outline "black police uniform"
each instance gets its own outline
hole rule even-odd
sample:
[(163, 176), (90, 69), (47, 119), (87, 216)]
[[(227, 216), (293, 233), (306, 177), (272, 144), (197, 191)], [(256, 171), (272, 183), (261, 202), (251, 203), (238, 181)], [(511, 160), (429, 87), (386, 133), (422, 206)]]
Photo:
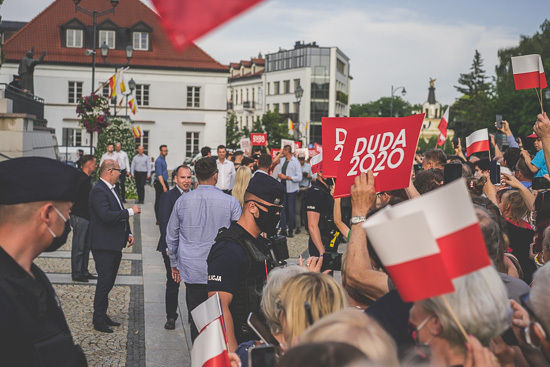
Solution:
[(263, 287), (267, 278), (267, 273), (276, 265), (270, 255), (268, 246), (269, 241), (262, 237), (255, 238), (251, 235), (239, 224), (235, 223), (228, 229), (221, 229), (207, 259), (208, 267), (208, 292), (220, 291), (233, 294), (233, 298), (229, 308), (233, 319), (235, 334), (238, 344), (250, 340), (257, 339), (257, 337), (247, 324), (247, 319), (250, 312), (254, 312), (257, 316), (261, 317), (260, 304)]
[[(323, 244), (326, 252), (336, 252), (340, 236), (334, 223), (333, 216), (334, 200), (328, 188), (322, 183), (317, 180), (313, 184), (305, 193), (305, 207), (307, 212), (312, 211), (320, 214), (319, 223), (319, 228)], [(308, 243), (308, 248), (310, 256), (319, 256), (319, 252), (310, 235)]]
[(57, 296), (51, 284), (44, 273), (35, 264), (31, 266), (32, 277), (22, 268), (0, 247), (0, 366), (87, 366), (86, 359), (80, 347), (75, 345)]

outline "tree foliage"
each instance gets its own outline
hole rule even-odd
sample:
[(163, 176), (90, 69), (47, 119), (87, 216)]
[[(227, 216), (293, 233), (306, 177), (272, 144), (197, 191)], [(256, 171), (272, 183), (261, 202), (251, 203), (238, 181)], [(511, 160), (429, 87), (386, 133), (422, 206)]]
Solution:
[[(240, 130), (237, 121), (235, 114), (233, 114), (227, 119), (226, 128), (226, 144), (225, 144), (228, 149), (238, 149), (240, 146), (240, 140), (245, 136), (244, 131)], [(250, 134), (245, 134), (248, 135)]]
[[(362, 104), (352, 104), (350, 107), (350, 117), (390, 117), (391, 103), (391, 97), (382, 97), (377, 100)], [(393, 105), (393, 115), (408, 116), (419, 106), (414, 106), (404, 100), (399, 96), (394, 96)]]
[[(292, 139), (293, 141), (294, 137), (288, 133), (288, 126), (286, 121), (281, 121), (281, 117), (278, 111), (267, 111), (262, 117), (261, 122), (257, 121), (254, 125), (252, 132), (262, 132), (267, 133), (269, 147), (274, 148), (279, 148), (281, 144), (281, 139)], [(263, 131), (257, 131), (261, 126)]]

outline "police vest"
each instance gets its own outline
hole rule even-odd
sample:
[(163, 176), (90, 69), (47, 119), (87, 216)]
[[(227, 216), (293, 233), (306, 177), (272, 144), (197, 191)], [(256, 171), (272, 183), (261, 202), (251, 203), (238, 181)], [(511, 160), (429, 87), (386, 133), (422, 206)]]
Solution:
[(260, 311), (260, 305), (263, 287), (267, 278), (266, 273), (278, 265), (271, 257), (268, 246), (269, 241), (260, 236), (255, 242), (251, 240), (250, 235), (237, 226), (232, 226), (228, 229), (221, 229), (215, 240), (217, 242), (225, 241), (237, 244), (244, 250), (248, 258), (248, 270), (244, 279), (239, 279), (236, 290), (229, 308), (233, 319), (235, 336), (238, 344), (251, 340), (255, 340), (259, 338), (250, 328), (247, 323), (247, 319), (250, 312), (255, 313), (263, 322), (263, 316)]

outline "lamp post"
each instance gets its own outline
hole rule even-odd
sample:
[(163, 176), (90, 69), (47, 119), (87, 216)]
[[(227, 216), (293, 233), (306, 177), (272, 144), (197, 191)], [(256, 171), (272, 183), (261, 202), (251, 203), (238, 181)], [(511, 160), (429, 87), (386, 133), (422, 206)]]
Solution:
[(299, 129), (300, 123), (300, 114), (299, 116), (300, 110), (300, 104), (302, 96), (304, 91), (302, 87), (300, 85), (296, 88), (295, 93), (295, 95), (297, 103), (297, 114), (296, 123), (294, 126), (294, 137), (296, 141), (300, 141), (300, 133)]
[[(128, 45), (125, 50), (126, 54), (127, 62), (126, 64), (122, 64), (110, 63), (106, 62), (106, 58), (108, 54), (109, 50), (109, 46), (104, 42), (101, 47), (101, 55), (103, 59), (103, 63), (106, 65), (114, 66), (115, 68), (115, 75), (117, 74), (118, 68), (124, 67), (129, 65), (133, 55), (133, 49), (132, 45)], [(115, 99), (114, 108), (114, 115), (116, 118), (117, 114), (116, 105), (116, 101)], [(134, 81), (133, 85), (135, 90), (136, 85)], [(130, 84), (129, 86), (131, 90), (133, 90)], [(127, 109), (126, 107), (126, 111), (127, 113)]]
[[(97, 18), (104, 15), (111, 13), (115, 14), (115, 9), (119, 2), (119, 0), (110, 0), (112, 8), (99, 11), (95, 10), (91, 11), (87, 9), (80, 7), (79, 4), (82, 0), (73, 0), (75, 7), (75, 11), (78, 12), (79, 11), (83, 13), (93, 17), (93, 36), (92, 53), (91, 51), (92, 59), (92, 73), (91, 94), (94, 94), (95, 89), (95, 70), (96, 60), (97, 38)], [(93, 133), (90, 133), (90, 154), (93, 154)]]
[[(133, 78), (132, 77), (128, 83), (128, 85), (130, 89), (131, 93), (126, 95), (126, 116), (128, 116), (128, 99), (129, 95), (133, 93), (133, 92), (136, 88), (136, 84)], [(138, 102), (136, 101), (135, 101), (136, 103)]]
[(391, 92), (390, 111), (390, 117), (393, 117), (393, 107), (394, 95), (398, 90), (402, 89), (402, 95), (404, 96), (406, 95), (406, 91), (404, 86), (394, 88), (392, 84), (391, 88)]

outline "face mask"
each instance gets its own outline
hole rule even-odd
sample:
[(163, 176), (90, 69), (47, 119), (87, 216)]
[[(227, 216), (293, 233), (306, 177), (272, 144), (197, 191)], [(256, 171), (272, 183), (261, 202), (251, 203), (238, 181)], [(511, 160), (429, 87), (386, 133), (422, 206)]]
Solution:
[(256, 203), (258, 207), (263, 207), (268, 209), (268, 211), (265, 211), (259, 208), (258, 208), (259, 216), (254, 218), (256, 223), (260, 229), (264, 232), (269, 236), (274, 236), (277, 231), (276, 227), (280, 220), (280, 212), (282, 208), (275, 206), (270, 206), (251, 200)]
[(60, 236), (56, 236), (54, 232), (48, 227), (47, 228), (51, 235), (52, 235), (53, 239), (50, 245), (43, 251), (47, 252), (51, 252), (55, 251), (64, 245), (67, 241), (68, 235), (71, 231), (71, 227), (69, 222), (54, 205), (54, 209), (58, 215), (62, 218), (65, 223), (65, 227), (64, 231)]

